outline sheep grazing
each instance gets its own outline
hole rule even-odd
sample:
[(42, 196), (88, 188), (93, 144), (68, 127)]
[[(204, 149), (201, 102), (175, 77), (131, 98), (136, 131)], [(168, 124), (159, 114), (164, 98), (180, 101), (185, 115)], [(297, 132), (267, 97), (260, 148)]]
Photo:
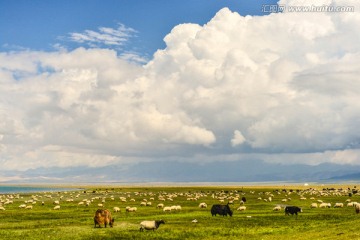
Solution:
[(239, 207), (235, 210), (241, 211), (245, 211), (246, 209), (246, 207), (245, 206), (241, 206)]
[(245, 211), (246, 210), (246, 206), (241, 206), (236, 209), (239, 211)]
[(319, 206), (319, 208), (330, 208), (331, 206), (331, 204), (329, 203), (321, 203)]
[(310, 206), (310, 208), (318, 208), (318, 207), (317, 203), (312, 203)]
[(136, 212), (137, 211), (137, 207), (127, 207), (126, 210), (128, 212)]
[(358, 215), (360, 212), (360, 203), (356, 203), (355, 206), (355, 211)]
[(347, 207), (353, 207), (358, 203), (356, 202), (349, 202), (347, 205)]
[(115, 207), (113, 208), (114, 212), (120, 212), (120, 208), (119, 207)]
[(178, 211), (179, 211), (183, 208), (179, 205), (173, 205), (175, 206), (171, 206), (171, 210)]
[(59, 210), (60, 209), (60, 205), (58, 205), (53, 208), (55, 210)]
[(273, 209), (273, 211), (281, 211), (281, 206), (275, 206)]
[(142, 221), (140, 224), (140, 231), (143, 231), (144, 229), (149, 230), (153, 230), (154, 232), (154, 230), (159, 228), (160, 224), (164, 224), (166, 223), (162, 220), (156, 220), (154, 221)]
[(110, 211), (106, 209), (98, 209), (95, 214), (94, 219), (94, 228), (96, 228), (97, 224), (100, 228), (102, 223), (103, 225), (104, 223), (105, 229), (109, 223), (110, 228), (111, 227), (113, 227), (114, 219), (115, 218), (112, 218)]
[(334, 208), (343, 208), (344, 206), (344, 204), (342, 203), (335, 203)]
[(199, 204), (199, 208), (207, 208), (207, 204), (203, 202)]
[(165, 212), (170, 212), (172, 209), (172, 207), (164, 207), (163, 210)]

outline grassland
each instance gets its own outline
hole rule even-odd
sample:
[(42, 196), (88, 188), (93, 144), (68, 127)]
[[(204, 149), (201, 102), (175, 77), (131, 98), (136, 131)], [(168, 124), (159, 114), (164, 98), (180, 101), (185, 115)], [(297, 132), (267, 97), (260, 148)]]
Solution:
[[(241, 187), (124, 187), (88, 187), (84, 190), (78, 190), (62, 192), (2, 195), (1, 200), (6, 211), (0, 211), (0, 239), (20, 239), (24, 240), (41, 239), (62, 239), (66, 240), (89, 239), (212, 239), (320, 239), (360, 239), (360, 233), (357, 228), (360, 224), (360, 215), (356, 214), (353, 207), (346, 207), (346, 200), (360, 202), (360, 196), (356, 194), (349, 198), (347, 187), (353, 188), (353, 186), (341, 186), (342, 192), (331, 190), (320, 192), (324, 187), (318, 187), (316, 193), (303, 192), (305, 188), (293, 187), (287, 187), (286, 192), (280, 187)], [(231, 207), (234, 212), (232, 217), (211, 216), (210, 211), (211, 205), (220, 202), (219, 198), (224, 198), (225, 203), (238, 195), (241, 201), (241, 197), (246, 196), (245, 211), (235, 211), (239, 206), (239, 200), (235, 200)], [(94, 228), (93, 219), (94, 214), (103, 199), (105, 199), (104, 207), (111, 211), (115, 220), (115, 226), (111, 228)], [(139, 232), (139, 223), (143, 220), (154, 220), (163, 219), (167, 223), (155, 231)], [(295, 205), (303, 208), (303, 212), (296, 216), (285, 216), (284, 211), (276, 212), (271, 209), (278, 204), (283, 205)], [(345, 204), (344, 208), (323, 208), (311, 209), (310, 204), (318, 200), (334, 204), (339, 201)], [(162, 203), (166, 206), (178, 205), (182, 207), (181, 211), (171, 212), (164, 212), (156, 207), (157, 203)], [(134, 213), (125, 212), (125, 206), (136, 206), (138, 210)], [(55, 199), (60, 201), (61, 210), (53, 210)], [(144, 199), (152, 202), (152, 206), (139, 206)], [(85, 199), (92, 200), (89, 206), (77, 204)], [(33, 205), (31, 210), (19, 208), (20, 204)], [(198, 207), (200, 202), (208, 203), (208, 208), (202, 209)], [(113, 212), (114, 206), (121, 207), (121, 212)], [(36, 203), (24, 202), (35, 198)], [(165, 197), (165, 201), (158, 200), (160, 195)], [(200, 196), (197, 201), (187, 199)], [(121, 202), (120, 197), (126, 198), (127, 202)], [(199, 223), (192, 223), (192, 219), (197, 219)], [(302, 195), (307, 200), (299, 200)], [(14, 203), (6, 204), (7, 199)], [(267, 200), (270, 195), (272, 200)], [(288, 202), (282, 202), (286, 198)]]

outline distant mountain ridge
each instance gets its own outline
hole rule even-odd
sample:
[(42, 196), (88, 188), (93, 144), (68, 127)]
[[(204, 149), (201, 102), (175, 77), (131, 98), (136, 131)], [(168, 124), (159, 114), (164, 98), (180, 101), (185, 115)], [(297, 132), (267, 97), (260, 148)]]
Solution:
[(332, 180), (344, 180), (348, 181), (353, 180), (360, 180), (360, 172), (358, 172), (356, 173), (343, 175), (339, 176), (335, 176), (330, 178)]
[(345, 180), (360, 179), (360, 173), (351, 165), (342, 165), (330, 163), (325, 163), (314, 166), (302, 164), (288, 165), (265, 162), (261, 160), (247, 160), (245, 161), (226, 161), (204, 162), (199, 163), (191, 162), (163, 161), (138, 163), (134, 164), (121, 164), (95, 168), (85, 167), (61, 168), (56, 167), (50, 168), (40, 168), (24, 171), (1, 171), (0, 174), (3, 178), (16, 176), (17, 180), (6, 181), (8, 182), (53, 182), (71, 182), (141, 182), (245, 182), (287, 181), (309, 182), (328, 180)]

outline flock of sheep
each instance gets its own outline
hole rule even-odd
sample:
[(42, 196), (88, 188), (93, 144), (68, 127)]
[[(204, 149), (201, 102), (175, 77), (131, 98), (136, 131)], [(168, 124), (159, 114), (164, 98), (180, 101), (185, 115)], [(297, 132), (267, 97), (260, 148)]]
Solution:
[[(348, 196), (349, 198), (345, 200), (346, 205), (342, 202), (335, 202), (333, 205), (334, 208), (342, 208), (345, 206), (350, 207), (354, 207), (356, 213), (360, 213), (360, 203), (354, 201), (352, 197), (360, 196), (360, 193), (356, 190), (356, 186), (352, 189), (349, 188), (345, 189), (333, 189), (335, 188), (319, 190), (313, 189), (308, 189), (301, 191), (296, 191), (296, 194), (292, 191), (287, 193), (287, 198), (283, 198), (281, 201), (285, 203), (292, 200), (290, 196), (292, 194), (295, 196), (300, 197), (299, 200), (304, 201), (308, 200), (312, 201), (309, 207), (310, 209), (315, 208), (331, 208), (333, 204), (329, 202), (325, 202), (320, 198), (330, 196), (337, 197), (341, 197)], [(273, 211), (278, 211), (282, 210), (280, 205), (278, 205), (273, 208)], [(274, 195), (272, 193), (268, 200), (271, 201), (271, 199)], [(260, 200), (262, 198), (257, 198)], [(266, 199), (263, 200), (267, 201)], [(309, 196), (307, 197), (304, 196)]]
[[(18, 203), (18, 208), (29, 210), (43, 206), (47, 207), (51, 206), (51, 210), (60, 210), (62, 205), (67, 207), (76, 205), (77, 208), (95, 206), (97, 210), (94, 217), (95, 226), (108, 221), (111, 227), (114, 221), (109, 211), (104, 209), (111, 207), (114, 213), (121, 212), (123, 208), (126, 213), (134, 213), (138, 211), (146, 211), (143, 209), (151, 207), (158, 209), (164, 213), (182, 211), (182, 206), (178, 203), (191, 202), (196, 202), (188, 205), (196, 206), (200, 209), (204, 209), (208, 208), (208, 204), (228, 204), (233, 207), (238, 211), (247, 211), (247, 206), (252, 208), (251, 203), (264, 201), (270, 203), (273, 211), (281, 211), (286, 206), (292, 205), (291, 202), (296, 199), (298, 204), (309, 209), (318, 208), (336, 208), (353, 207), (356, 213), (360, 213), (360, 204), (356, 201), (360, 195), (355, 188), (337, 189), (326, 189), (318, 190), (312, 188), (294, 191), (285, 189), (281, 190), (257, 191), (230, 190), (226, 191), (221, 190), (215, 191), (194, 191), (174, 192), (168, 193), (164, 191), (154, 192), (149, 191), (143, 192), (113, 191), (115, 190), (63, 192), (36, 194), (32, 195), (14, 194), (0, 195), (0, 211), (6, 211), (7, 205)], [(148, 229), (157, 229), (160, 225), (166, 223), (162, 220), (145, 220), (140, 223), (140, 230)], [(331, 196), (333, 198), (342, 197), (342, 201), (330, 203), (325, 200)], [(199, 222), (194, 218), (193, 223)], [(105, 214), (109, 219), (105, 219)]]

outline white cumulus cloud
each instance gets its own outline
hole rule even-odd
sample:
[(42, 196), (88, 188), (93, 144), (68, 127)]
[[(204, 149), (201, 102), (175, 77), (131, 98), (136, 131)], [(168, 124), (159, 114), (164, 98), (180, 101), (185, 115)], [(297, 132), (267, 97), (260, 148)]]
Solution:
[[(135, 56), (118, 56), (116, 51), (100, 48), (65, 50), (50, 52), (26, 51), (0, 53), (0, 163), (8, 169), (27, 169), (39, 166), (70, 166), (116, 164), (125, 161), (139, 161), (156, 158), (201, 160), (211, 153), (211, 158), (232, 159), (249, 155), (258, 156), (269, 161), (307, 161), (311, 163), (329, 161), (358, 163), (360, 104), (358, 93), (360, 89), (359, 77), (360, 46), (357, 39), (360, 33), (360, 12), (348, 13), (319, 12), (315, 13), (280, 13), (263, 16), (242, 16), (224, 7), (204, 26), (196, 24), (182, 24), (177, 26), (164, 38), (167, 48), (158, 50), (145, 66), (133, 64), (127, 59)], [(71, 35), (75, 41), (120, 45), (135, 32), (120, 24), (118, 29), (101, 28), (97, 31), (87, 31)], [(348, 5), (358, 6), (357, 1), (348, 1)]]

